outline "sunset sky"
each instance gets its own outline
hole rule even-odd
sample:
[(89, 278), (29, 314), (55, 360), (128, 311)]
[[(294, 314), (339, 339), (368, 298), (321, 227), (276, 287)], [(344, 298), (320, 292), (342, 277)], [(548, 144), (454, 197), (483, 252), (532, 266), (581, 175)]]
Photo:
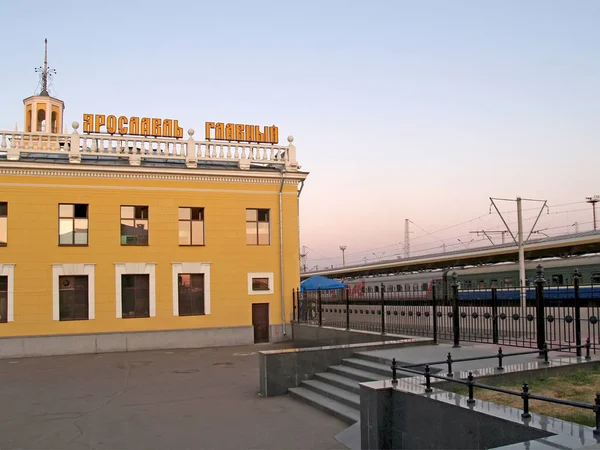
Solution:
[[(43, 63), (43, 38), (49, 39), (49, 62), (58, 72), (49, 91), (66, 103), (65, 122), (80, 121), (83, 113), (173, 118), (203, 137), (203, 122), (216, 121), (279, 126), (280, 143), (293, 134), (302, 170), (310, 172), (301, 196), (301, 244), (308, 248), (307, 268), (341, 264), (340, 245), (346, 245), (346, 263), (402, 255), (405, 219), (410, 219), (412, 254), (484, 244), (485, 238), (469, 231), (504, 229), (488, 197), (547, 199), (550, 208), (542, 214), (535, 237), (592, 230), (592, 208), (584, 199), (600, 192), (600, 61), (598, 57), (600, 1), (562, 1), (241, 1), (213, 2), (106, 1), (101, 3), (29, 1), (3, 3), (3, 21), (0, 129), (23, 128), (23, 99), (36, 93), (38, 78), (33, 69)], [(523, 202), (525, 222), (531, 228), (540, 202)], [(499, 202), (514, 230), (516, 203)]]

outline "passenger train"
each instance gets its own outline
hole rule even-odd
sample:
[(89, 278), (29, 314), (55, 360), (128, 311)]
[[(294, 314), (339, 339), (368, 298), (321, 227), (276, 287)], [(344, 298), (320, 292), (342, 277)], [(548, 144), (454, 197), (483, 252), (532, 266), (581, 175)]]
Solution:
[[(459, 300), (479, 299), (484, 300), (491, 297), (492, 288), (496, 288), (498, 300), (518, 299), (520, 295), (519, 263), (499, 263), (493, 264), (451, 269), (362, 277), (350, 279), (340, 279), (349, 289), (351, 298), (377, 298), (374, 294), (381, 293), (382, 286), (387, 298), (418, 299), (431, 299), (434, 285), (437, 299), (449, 299), (452, 286), (452, 275), (456, 273), (459, 292)], [(526, 279), (525, 286), (528, 299), (535, 299), (536, 265), (541, 264), (544, 270), (545, 285), (545, 298), (573, 298), (572, 288), (575, 269), (579, 270), (580, 295), (582, 299), (600, 298), (600, 255), (588, 255), (565, 258), (555, 258), (526, 262)]]

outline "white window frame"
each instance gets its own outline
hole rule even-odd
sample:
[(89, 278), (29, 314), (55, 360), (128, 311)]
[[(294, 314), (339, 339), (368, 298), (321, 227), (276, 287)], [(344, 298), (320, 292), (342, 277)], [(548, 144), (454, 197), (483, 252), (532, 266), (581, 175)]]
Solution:
[[(265, 295), (274, 294), (274, 277), (273, 272), (261, 272), (257, 273), (248, 273), (248, 295)], [(252, 288), (252, 278), (268, 278), (269, 282), (269, 290), (265, 291), (254, 291)]]
[(7, 322), (14, 322), (14, 268), (15, 264), (4, 263), (0, 263), (0, 276), (7, 276), (8, 280), (7, 305)]
[(127, 263), (115, 263), (116, 298), (116, 318), (122, 319), (122, 275), (134, 275), (149, 274), (149, 317), (156, 317), (156, 290), (155, 269), (156, 263), (150, 263), (142, 262), (138, 263), (132, 262)]
[(53, 278), (53, 320), (60, 321), (60, 292), (59, 276), (83, 276), (87, 275), (88, 279), (88, 320), (93, 320), (95, 317), (95, 263), (78, 263), (76, 264), (52, 264)]
[(179, 316), (179, 301), (178, 278), (178, 274), (204, 274), (204, 315), (210, 315), (211, 310), (210, 307), (210, 263), (206, 262), (174, 262), (172, 265), (172, 292), (173, 314), (175, 316)]

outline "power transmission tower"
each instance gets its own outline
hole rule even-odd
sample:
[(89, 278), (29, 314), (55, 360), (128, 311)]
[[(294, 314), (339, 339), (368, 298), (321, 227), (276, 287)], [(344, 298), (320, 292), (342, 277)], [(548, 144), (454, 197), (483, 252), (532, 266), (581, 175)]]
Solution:
[[(526, 286), (525, 262), (524, 251), (524, 245), (529, 239), (534, 230), (545, 207), (549, 214), (549, 209), (547, 205), (547, 200), (524, 199), (527, 201), (543, 202), (543, 204), (527, 238), (524, 238), (522, 210), (522, 197), (516, 197), (517, 209), (518, 230), (516, 238), (493, 200), (508, 201), (516, 201), (511, 199), (495, 198), (490, 198), (491, 203), (490, 210), (491, 215), (491, 206), (493, 206), (496, 210), (512, 238), (514, 242), (518, 245), (519, 261), (520, 287)], [(521, 289), (521, 305), (524, 309), (526, 306), (526, 293), (524, 289)]]
[(344, 245), (339, 247), (342, 252), (342, 259), (343, 267), (345, 267), (345, 251), (347, 247), (347, 246)]
[(410, 234), (409, 225), (410, 221), (409, 219), (405, 219), (405, 223), (404, 242), (404, 249), (405, 257), (408, 258), (410, 257)]
[(306, 272), (307, 270), (306, 258), (307, 254), (306, 246), (303, 246), (302, 248), (302, 252), (300, 255), (301, 266), (301, 270), (302, 272)]
[(586, 202), (592, 204), (593, 212), (593, 229), (595, 232), (597, 228), (596, 225), (596, 215), (595, 204), (600, 201), (600, 195), (595, 195), (592, 197), (586, 197)]

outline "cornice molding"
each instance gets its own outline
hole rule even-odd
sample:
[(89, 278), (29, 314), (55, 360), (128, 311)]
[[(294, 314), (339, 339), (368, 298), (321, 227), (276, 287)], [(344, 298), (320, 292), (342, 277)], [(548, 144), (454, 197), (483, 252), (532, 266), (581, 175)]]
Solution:
[[(272, 172), (268, 173), (249, 170), (238, 173), (230, 170), (221, 170), (161, 168), (153, 168), (137, 167), (133, 170), (129, 167), (104, 167), (100, 168), (85, 166), (61, 166), (39, 163), (29, 163), (21, 162), (17, 163), (1, 161), (0, 166), (0, 175), (15, 176), (31, 176), (54, 177), (113, 179), (153, 180), (164, 181), (213, 182), (251, 184), (281, 184), (281, 172)], [(291, 185), (296, 184), (306, 178), (308, 174), (301, 172), (284, 172), (284, 184)]]

